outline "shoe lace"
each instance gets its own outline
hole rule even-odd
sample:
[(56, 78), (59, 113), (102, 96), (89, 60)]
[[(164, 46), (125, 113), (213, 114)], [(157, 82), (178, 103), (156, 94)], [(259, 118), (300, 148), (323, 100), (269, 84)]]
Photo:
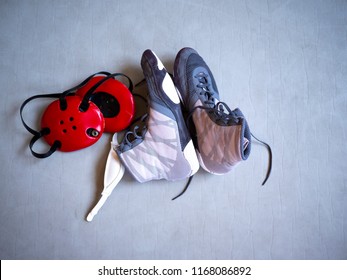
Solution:
[(124, 136), (124, 141), (125, 141), (127, 145), (131, 146), (131, 145), (134, 141), (143, 139), (147, 131), (147, 122), (146, 122), (148, 115), (148, 113), (147, 113), (143, 115), (138, 119), (134, 121), (135, 124), (135, 122), (139, 123), (135, 125), (132, 130), (127, 131)]
[[(120, 150), (124, 149), (125, 146), (129, 146), (131, 147), (134, 142), (143, 139), (147, 131), (147, 123), (148, 113), (146, 113), (134, 119), (125, 133), (121, 144), (120, 145)], [(142, 100), (147, 108), (148, 103), (147, 98), (146, 98), (141, 94), (133, 92), (133, 96), (138, 98)], [(134, 86), (135, 89), (141, 86), (146, 83), (146, 79), (143, 79)]]
[(204, 105), (200, 105), (193, 108), (189, 113), (187, 119), (187, 124), (196, 109), (202, 109), (206, 110), (209, 114), (214, 116), (214, 120), (219, 124), (224, 125), (234, 125), (238, 124), (243, 117), (236, 114), (236, 112), (231, 110), (228, 105), (224, 102), (218, 101), (216, 104), (216, 100), (214, 96), (214, 92), (210, 90), (211, 85), (208, 81), (208, 76), (205, 72), (201, 72), (194, 76), (198, 79), (199, 83), (195, 86), (200, 89), (199, 95), (204, 96), (204, 102), (203, 100)]
[(264, 181), (263, 180), (262, 185), (263, 187), (270, 176), (272, 168), (272, 151), (270, 145), (263, 141), (258, 139), (258, 138), (251, 133), (251, 136), (257, 141), (261, 144), (265, 146), (267, 148), (268, 152), (269, 159), (268, 160), (268, 166), (266, 175)]

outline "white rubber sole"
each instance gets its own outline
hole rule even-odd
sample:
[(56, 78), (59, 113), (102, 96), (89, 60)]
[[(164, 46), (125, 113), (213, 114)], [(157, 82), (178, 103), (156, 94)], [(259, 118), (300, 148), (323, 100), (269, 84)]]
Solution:
[(208, 169), (204, 163), (204, 161), (202, 159), (201, 155), (197, 149), (196, 148), (196, 153), (198, 160), (199, 163), (202, 168), (209, 173), (213, 174), (214, 175), (223, 175), (226, 173), (217, 173), (212, 171)]
[(199, 161), (197, 157), (196, 151), (192, 140), (190, 140), (185, 148), (183, 152), (184, 154), (184, 156), (190, 165), (191, 167), (191, 172), (189, 176), (191, 176), (195, 174), (198, 170), (200, 166)]

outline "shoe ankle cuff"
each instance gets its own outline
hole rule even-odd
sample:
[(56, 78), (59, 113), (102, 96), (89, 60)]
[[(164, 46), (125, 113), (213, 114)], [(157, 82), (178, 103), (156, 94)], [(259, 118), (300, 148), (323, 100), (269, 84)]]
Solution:
[(238, 108), (237, 107), (234, 111), (238, 116), (242, 117), (241, 120), (241, 125), (240, 144), (240, 152), (242, 160), (247, 160), (250, 154), (251, 150), (251, 132), (247, 121), (241, 110)]

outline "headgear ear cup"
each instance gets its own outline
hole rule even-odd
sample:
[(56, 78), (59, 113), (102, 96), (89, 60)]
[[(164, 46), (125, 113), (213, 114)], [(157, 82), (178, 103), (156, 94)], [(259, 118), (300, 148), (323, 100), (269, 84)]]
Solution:
[[(74, 95), (76, 90), (84, 85), (96, 75), (103, 75), (107, 76), (112, 74), (106, 72), (99, 72), (90, 76), (78, 85), (61, 93), (35, 95), (25, 100), (20, 108), (20, 115), (23, 125), (33, 136), (29, 144), (30, 152), (37, 158), (47, 158), (57, 150), (70, 151), (81, 149), (89, 146), (99, 140), (103, 132), (105, 123), (103, 116), (99, 108), (87, 98), (82, 98)], [(46, 109), (41, 120), (41, 130), (37, 131), (26, 124), (23, 118), (23, 111), (25, 106), (31, 101), (40, 98), (55, 98), (60, 99), (51, 103)], [(51, 147), (47, 152), (39, 153), (33, 150), (34, 145), (42, 136)], [(87, 104), (90, 110), (80, 110), (81, 103)]]
[[(105, 121), (105, 132), (110, 132), (112, 133), (120, 131), (128, 127), (133, 119), (135, 110), (134, 100), (131, 92), (132, 88), (131, 80), (126, 76), (119, 73), (115, 73), (105, 77), (99, 76), (94, 77), (88, 81), (85, 85), (76, 91), (76, 95), (80, 96), (84, 98), (87, 95), (91, 95), (90, 100), (98, 106), (104, 117)], [(117, 76), (125, 76), (129, 81), (129, 89), (123, 83), (113, 78)]]
[[(40, 158), (44, 158), (49, 156), (57, 150), (66, 151), (73, 151), (87, 147), (99, 140), (104, 130), (107, 122), (107, 127), (106, 131), (111, 132), (122, 130), (129, 126), (134, 116), (134, 103), (132, 93), (133, 84), (130, 78), (123, 74), (119, 73), (98, 72), (90, 76), (78, 85), (62, 93), (41, 95), (36, 95), (31, 97), (24, 101), (20, 109), (20, 114), (23, 125), (34, 136), (30, 142), (29, 147), (34, 156)], [(24, 121), (22, 114), (23, 110), (27, 103), (36, 98), (47, 98), (60, 98), (52, 103), (46, 108), (41, 120), (41, 130), (37, 131), (29, 127)], [(43, 137), (51, 147), (46, 153), (38, 153), (33, 150), (34, 143)], [(119, 76), (123, 76), (129, 81), (129, 88), (113, 78)]]
[(41, 125), (42, 129), (49, 129), (49, 133), (43, 136), (47, 143), (52, 146), (55, 141), (59, 141), (61, 144), (60, 150), (66, 152), (73, 151), (85, 148), (93, 144), (99, 140), (104, 130), (104, 119), (102, 114), (98, 107), (94, 103), (90, 102), (88, 110), (84, 112), (80, 111), (79, 107), (82, 101), (81, 96), (70, 96), (66, 97), (66, 108), (62, 111), (59, 100), (54, 101), (48, 106), (43, 115), (41, 121)]

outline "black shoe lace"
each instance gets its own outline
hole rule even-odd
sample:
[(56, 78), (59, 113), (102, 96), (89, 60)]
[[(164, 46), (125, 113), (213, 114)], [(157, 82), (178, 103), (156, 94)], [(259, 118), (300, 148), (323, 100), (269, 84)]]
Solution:
[(207, 111), (211, 115), (213, 115), (214, 120), (221, 125), (235, 125), (239, 124), (241, 118), (243, 120), (243, 116), (238, 115), (237, 112), (231, 110), (228, 105), (224, 102), (218, 101), (216, 104), (216, 100), (214, 96), (214, 92), (210, 90), (211, 85), (208, 81), (208, 76), (205, 72), (200, 72), (194, 77), (198, 79), (199, 83), (196, 85), (200, 90), (199, 94), (205, 97), (203, 101), (204, 105), (200, 105), (193, 108), (189, 113), (187, 119), (187, 125), (192, 115), (196, 109), (203, 109)]
[(260, 143), (264, 145), (267, 149), (268, 150), (269, 160), (267, 172), (264, 180), (262, 184), (262, 186), (265, 185), (265, 184), (269, 177), (272, 169), (272, 151), (270, 145), (265, 142), (264, 142), (260, 140), (251, 133), (251, 136)]
[(132, 130), (127, 131), (124, 136), (124, 140), (128, 146), (131, 146), (134, 141), (143, 139), (147, 131), (147, 126), (146, 122), (148, 115), (147, 113), (139, 117), (141, 118), (136, 120), (136, 121), (138, 124), (134, 126)]

